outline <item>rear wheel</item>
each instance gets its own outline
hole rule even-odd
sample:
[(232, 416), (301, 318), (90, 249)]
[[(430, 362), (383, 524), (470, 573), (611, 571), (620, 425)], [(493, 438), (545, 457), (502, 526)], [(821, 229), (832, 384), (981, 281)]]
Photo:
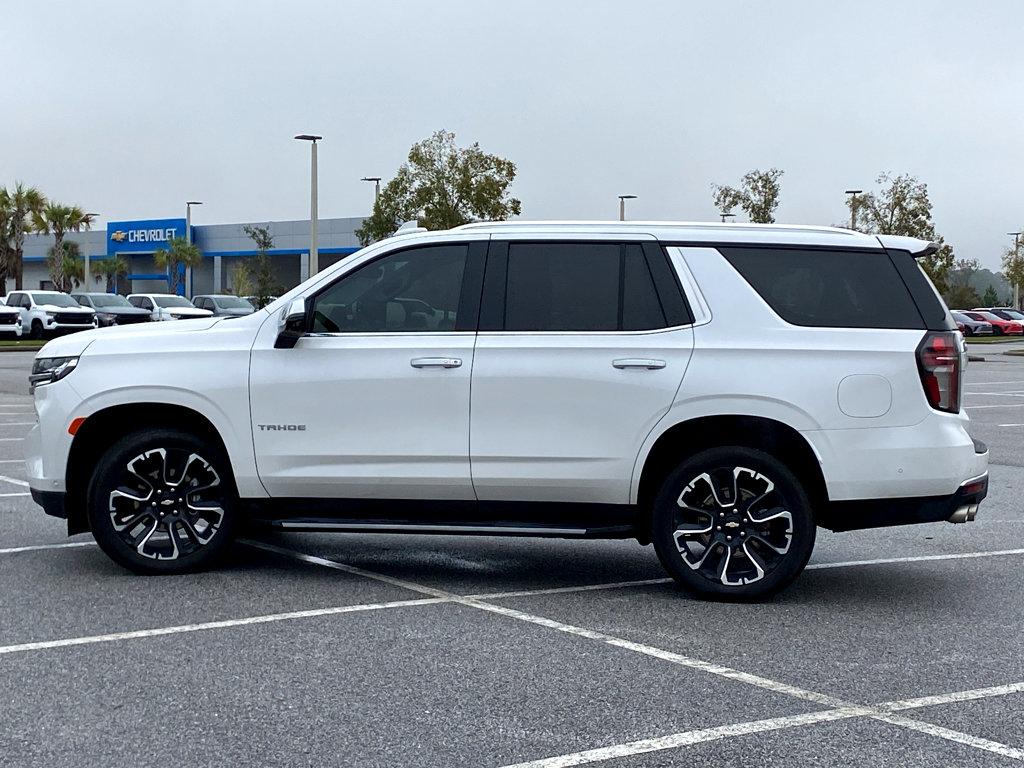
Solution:
[(762, 451), (741, 447), (723, 447), (704, 451), (683, 462), (666, 480), (654, 503), (651, 540), (665, 569), (686, 589), (701, 596), (739, 600), (763, 597), (785, 588), (801, 573), (813, 549), (816, 529), (807, 495), (800, 482), (786, 466)]
[(163, 574), (193, 571), (210, 566), (221, 557), (234, 534), (237, 522), (236, 497), (226, 457), (221, 449), (186, 432), (169, 429), (157, 429), (131, 433), (102, 454), (89, 486), (87, 500), (90, 525), (98, 545), (116, 562), (138, 573)]

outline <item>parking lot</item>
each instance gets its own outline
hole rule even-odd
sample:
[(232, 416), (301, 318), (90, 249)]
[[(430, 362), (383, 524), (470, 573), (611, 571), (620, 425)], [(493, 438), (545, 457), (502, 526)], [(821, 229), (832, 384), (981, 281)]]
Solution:
[(31, 353), (0, 353), (0, 763), (7, 765), (544, 765), (643, 766), (826, 765), (1024, 766), (1024, 359), (1001, 354), (1015, 344), (978, 347), (988, 360), (969, 364), (965, 399), (975, 433), (991, 450), (991, 488), (977, 521), (836, 534), (821, 530), (809, 570), (789, 590), (766, 604), (731, 604), (694, 601), (667, 580), (651, 548), (628, 542), (405, 536), (285, 535), (241, 542), (222, 570), (183, 577), (134, 577), (113, 564), (84, 536), (66, 539), (61, 521), (45, 517), (29, 498), (21, 457), (21, 439), (35, 419), (26, 386)]

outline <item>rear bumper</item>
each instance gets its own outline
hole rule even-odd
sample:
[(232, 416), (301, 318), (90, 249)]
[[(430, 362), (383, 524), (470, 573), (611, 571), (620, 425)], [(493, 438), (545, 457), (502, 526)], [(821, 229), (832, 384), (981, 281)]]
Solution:
[(31, 495), (34, 502), (42, 507), (46, 514), (55, 517), (63, 519), (67, 519), (68, 515), (65, 505), (65, 501), (66, 493), (62, 491), (44, 491), (34, 488), (30, 488)]
[(974, 520), (980, 503), (988, 494), (988, 471), (977, 477), (964, 481), (954, 494), (943, 496), (841, 501), (829, 503), (824, 511), (819, 512), (818, 520), (819, 524), (834, 531), (842, 531), (944, 521), (960, 523)]

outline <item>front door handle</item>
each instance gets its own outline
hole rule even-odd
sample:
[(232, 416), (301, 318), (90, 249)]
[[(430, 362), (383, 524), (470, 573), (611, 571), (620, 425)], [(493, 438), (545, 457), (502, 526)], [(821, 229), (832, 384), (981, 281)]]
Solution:
[(459, 368), (462, 364), (462, 360), (458, 358), (430, 357), (424, 357), (420, 358), (415, 358), (410, 361), (411, 366), (417, 368)]
[(615, 368), (622, 369), (633, 369), (631, 368), (650, 370), (661, 369), (666, 367), (666, 361), (655, 359), (625, 358), (612, 360), (612, 364)]

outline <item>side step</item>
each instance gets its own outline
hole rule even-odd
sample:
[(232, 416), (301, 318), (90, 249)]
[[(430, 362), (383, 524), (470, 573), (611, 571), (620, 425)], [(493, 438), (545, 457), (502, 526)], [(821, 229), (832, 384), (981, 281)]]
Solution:
[(289, 518), (262, 520), (261, 523), (280, 530), (311, 532), (387, 533), (495, 536), (521, 536), (575, 538), (629, 538), (636, 535), (635, 527), (630, 525), (574, 526), (525, 522), (426, 522), (387, 520), (351, 520), (335, 518)]

